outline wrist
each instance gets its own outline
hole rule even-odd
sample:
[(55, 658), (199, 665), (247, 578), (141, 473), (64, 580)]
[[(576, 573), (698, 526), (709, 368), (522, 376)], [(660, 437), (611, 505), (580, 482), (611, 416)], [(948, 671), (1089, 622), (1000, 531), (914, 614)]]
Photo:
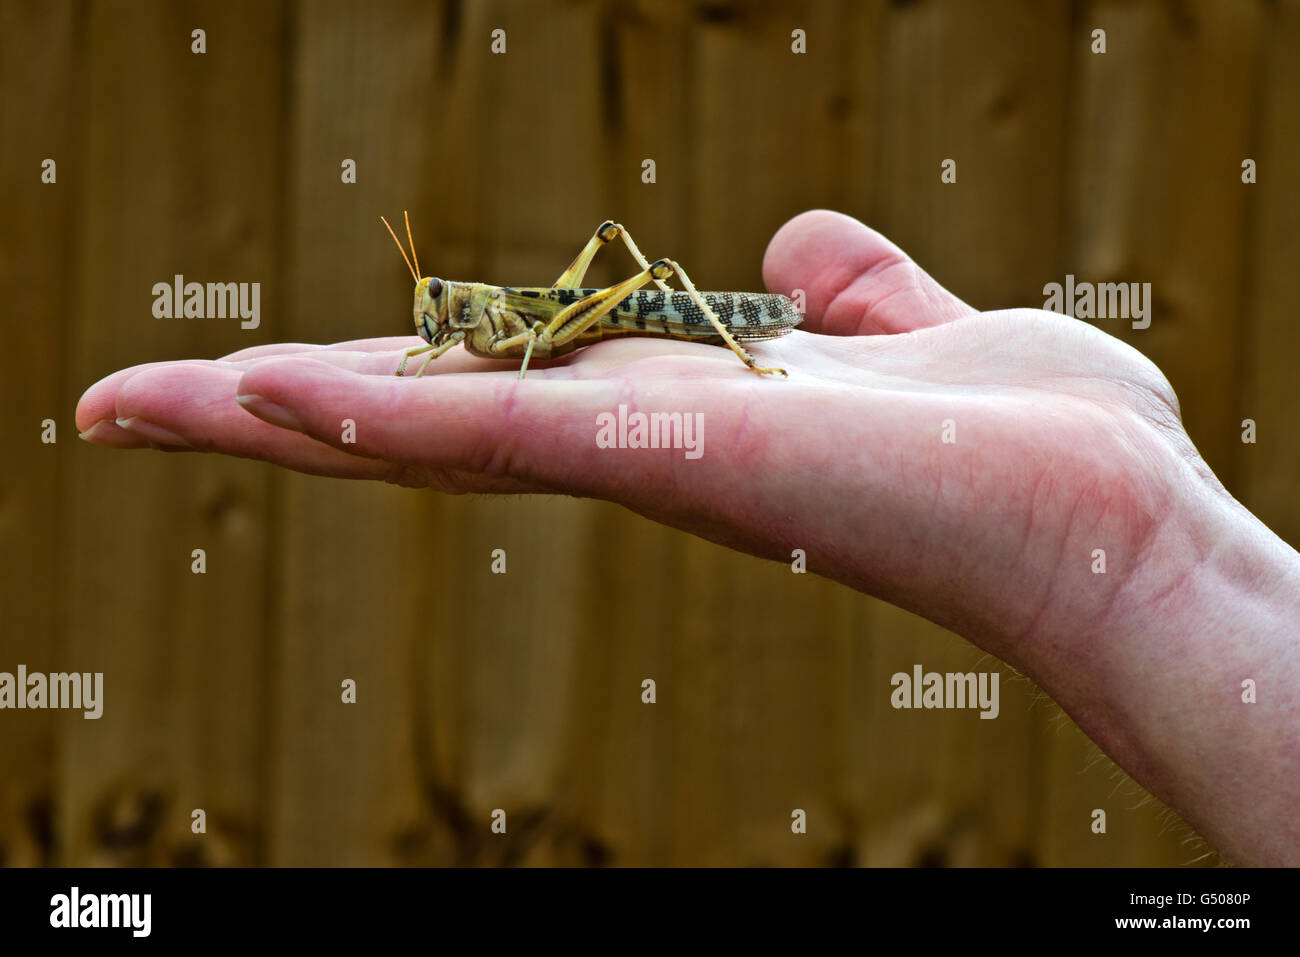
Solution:
[(1028, 669), (1078, 723), (1127, 772), (1182, 815), (1230, 861), (1257, 864), (1300, 863), (1300, 824), (1293, 811), (1300, 803), (1300, 747), (1293, 721), (1300, 708), (1300, 557), (1214, 483), (1194, 482), (1185, 489), (1141, 550), (1141, 556), (1114, 594), (1108, 610), (1074, 642), (1057, 641), (1072, 653)]

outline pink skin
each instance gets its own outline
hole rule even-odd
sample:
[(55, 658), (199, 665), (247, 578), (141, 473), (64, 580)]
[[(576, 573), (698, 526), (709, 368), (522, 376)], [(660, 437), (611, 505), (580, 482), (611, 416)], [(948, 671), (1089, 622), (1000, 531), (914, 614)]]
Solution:
[[(789, 221), (772, 239), (762, 268), (771, 290), (806, 292), (807, 320), (794, 335), (752, 348), (761, 363), (790, 369), (790, 379), (759, 378), (718, 347), (650, 339), (609, 341), (534, 368), (518, 383), (515, 362), (481, 361), (455, 348), (417, 380), (391, 375), (411, 336), (316, 346), (289, 344), (250, 349), (219, 360), (160, 363), (119, 371), (88, 389), (77, 409), (77, 424), (97, 444), (220, 452), (264, 460), (307, 473), (381, 480), (451, 492), (562, 492), (616, 501), (650, 518), (758, 555), (788, 562), (793, 548), (805, 549), (811, 569), (944, 624), (1032, 676), (1131, 774), (1182, 813), (1231, 861), (1300, 864), (1300, 676), (1294, 635), (1300, 616), (1300, 558), (1226, 494), (1181, 428), (1176, 397), (1160, 371), (1135, 350), (1083, 323), (1028, 308), (980, 313), (949, 294), (886, 239), (847, 216), (816, 210)], [(624, 403), (634, 410), (704, 413), (704, 456), (687, 461), (680, 450), (614, 452), (596, 447), (596, 418)], [(1258, 705), (1241, 704), (1240, 681), (1249, 676), (1260, 688)], [(357, 422), (355, 445), (341, 442), (344, 418)], [(1094, 548), (1106, 552), (1106, 574), (1093, 574)], [(957, 441), (942, 442), (946, 419)]]

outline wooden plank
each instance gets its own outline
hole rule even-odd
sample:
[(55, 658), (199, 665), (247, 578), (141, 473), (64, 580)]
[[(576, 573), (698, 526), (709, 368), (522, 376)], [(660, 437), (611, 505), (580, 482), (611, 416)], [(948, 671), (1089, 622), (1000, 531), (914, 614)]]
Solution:
[[(1042, 304), (1032, 279), (1053, 264), (1060, 213), (1057, 207), (1064, 156), (1062, 106), (1067, 87), (1066, 7), (1013, 0), (1000, 0), (971, 10), (961, 5), (921, 4), (895, 9), (888, 26), (882, 96), (889, 106), (882, 120), (879, 179), (889, 185), (874, 225), (905, 249), (949, 289), (980, 309)], [(939, 179), (944, 159), (956, 160), (956, 183), (944, 184)]]
[[(553, 842), (552, 859), (561, 862), (627, 865), (673, 863), (672, 815), (665, 810), (665, 784), (682, 772), (672, 757), (682, 692), (668, 650), (680, 618), (679, 596), (667, 596), (646, 582), (678, 580), (686, 536), (610, 505), (595, 505), (583, 553), (597, 574), (589, 577), (576, 630), (567, 739), (562, 753), (564, 822)], [(688, 257), (692, 239), (680, 227), (688, 210), (691, 141), (685, 127), (690, 115), (692, 67), (690, 13), (685, 3), (640, 3), (605, 7), (598, 25), (592, 63), (597, 97), (587, 103), (592, 148), (599, 151), (598, 194), (608, 197), (597, 215), (622, 221), (648, 256)], [(627, 253), (617, 249), (599, 258), (591, 274), (596, 282), (616, 282), (634, 269)], [(654, 705), (641, 703), (642, 680), (654, 679), (662, 696)], [(656, 162), (656, 183), (642, 183), (642, 161), (648, 158)], [(647, 50), (654, 50), (654, 67), (646, 68)]]
[[(0, 578), (0, 670), (13, 674), (21, 663), (33, 672), (57, 672), (72, 667), (59, 643), (60, 558), (69, 528), (59, 506), (59, 483), (67, 477), (67, 462), (77, 445), (74, 422), (63, 402), (66, 372), (60, 355), (68, 336), (64, 321), (69, 303), (67, 260), (72, 241), (78, 167), (75, 116), (63, 108), (80, 84), (65, 66), (76, 50), (79, 21), (74, 4), (26, 2), (0, 6), (0, 88), (24, 94), (5, 96), (0, 106), (0, 207), (6, 211), (7, 227), (0, 235), (0, 281), (9, 315), (3, 373), (7, 410), (0, 422), (0, 440), (7, 451), (0, 495), (0, 547), (11, 560)], [(7, 769), (0, 783), (0, 865), (31, 866), (53, 863), (52, 824), (55, 744), (60, 730), (80, 715), (45, 711), (6, 711), (0, 742), (0, 767)], [(48, 157), (57, 161), (57, 183), (41, 183), (41, 164)], [(42, 421), (55, 420), (57, 444), (42, 444)]]
[[(676, 581), (708, 583), (678, 599), (679, 611), (657, 654), (667, 661), (661, 691), (667, 726), (662, 771), (672, 799), (665, 807), (670, 863), (808, 865), (843, 860), (864, 793), (842, 769), (862, 767), (862, 755), (843, 748), (862, 688), (844, 676), (860, 677), (867, 604), (862, 597), (814, 575), (795, 575), (788, 564), (767, 563), (693, 538), (682, 541)], [(857, 36), (841, 28), (847, 9), (843, 5), (722, 3), (699, 7), (686, 48), (692, 62), (691, 108), (677, 118), (692, 145), (693, 176), (683, 185), (689, 199), (690, 266), (695, 280), (711, 288), (762, 289), (761, 260), (770, 236), (792, 215), (808, 207), (839, 204), (846, 192), (844, 141), (853, 115), (852, 70), (868, 70), (879, 63), (875, 44), (863, 41), (876, 8), (854, 13)], [(790, 817), (796, 808), (808, 815), (808, 834), (792, 834)], [(791, 33), (804, 29), (808, 53), (793, 53)]]
[[(1168, 7), (1099, 2), (1087, 6), (1074, 24), (1070, 55), (1076, 80), (1069, 127), (1071, 172), (1066, 201), (1071, 222), (1065, 261), (1053, 281), (1063, 282), (1068, 272), (1081, 281), (1151, 282), (1153, 299), (1150, 329), (1134, 330), (1125, 318), (1098, 319), (1096, 325), (1132, 344), (1158, 363), (1179, 393), (1185, 424), (1209, 464), (1232, 486), (1235, 405), (1222, 397), (1234, 394), (1240, 337), (1237, 297), (1242, 279), (1246, 193), (1239, 179), (1252, 109), (1249, 65), (1256, 52), (1259, 6), (1200, 2)], [(1045, 864), (1184, 865), (1204, 853), (1190, 835), (1071, 726), (1052, 738), (1043, 836)], [(1108, 811), (1108, 835), (1095, 836), (1086, 828), (1093, 808)], [(1092, 54), (1090, 33), (1095, 28), (1107, 29), (1107, 54)]]
[[(1150, 282), (1152, 299), (1150, 329), (1136, 330), (1122, 317), (1096, 321), (1097, 326), (1131, 343), (1159, 365), (1179, 395), (1185, 427), (1210, 466), (1234, 490), (1240, 415), (1223, 397), (1235, 394), (1242, 319), (1239, 299), (1243, 281), (1247, 196), (1239, 175), (1247, 147), (1254, 92), (1251, 63), (1257, 52), (1261, 5), (1198, 1), (1174, 6), (1100, 2), (1086, 6), (1073, 38), (1072, 57), (1078, 81), (1070, 128), (1072, 173), (1067, 204), (1077, 224), (1058, 283), (1069, 273), (1091, 282)], [(1089, 34), (1094, 26), (1108, 29), (1108, 52), (1102, 56), (1088, 52)]]
[[(840, 204), (848, 180), (842, 142), (851, 118), (850, 62), (860, 71), (869, 69), (878, 52), (869, 32), (871, 6), (855, 14), (860, 35), (851, 38), (839, 25), (845, 18), (845, 6), (808, 2), (792, 4), (717, 3), (702, 7), (690, 50), (698, 79), (693, 92), (694, 108), (680, 120), (694, 148), (694, 175), (686, 186), (691, 200), (689, 229), (699, 246), (688, 268), (702, 288), (762, 290), (760, 266), (768, 240), (786, 219), (810, 207)], [(808, 53), (792, 52), (792, 30), (806, 31)]]
[[(552, 283), (590, 236), (595, 226), (611, 215), (600, 185), (606, 161), (601, 125), (600, 10), (595, 4), (538, 5), (510, 0), (493, 0), (476, 6), (476, 26), (465, 34), (464, 65), (475, 69), (483, 109), (476, 114), (477, 160), (485, 186), (477, 213), (491, 231), (483, 250), (488, 268), (508, 282), (523, 283), (509, 278), (519, 253), (531, 250), (555, 251), (562, 260), (537, 278), (539, 283)], [(490, 34), (493, 29), (506, 30), (507, 53), (490, 54)]]
[[(599, 111), (591, 118), (601, 135), (601, 185), (611, 204), (607, 215), (624, 224), (648, 257), (673, 257), (695, 271), (693, 230), (689, 229), (693, 178), (691, 160), (694, 144), (691, 127), (695, 113), (695, 79), (700, 68), (694, 51), (693, 8), (680, 0), (668, 3), (642, 0), (608, 9), (602, 23), (599, 46), (600, 100), (591, 107)], [(630, 273), (631, 258), (620, 252), (600, 276), (609, 283)], [(655, 183), (643, 182), (643, 162), (649, 158), (655, 162)], [(653, 51), (653, 66), (649, 65), (647, 51)]]
[[(274, 696), (269, 858), (277, 866), (372, 866), (394, 863), (421, 810), (412, 753), (412, 685), (409, 668), (413, 644), (425, 639), (446, 597), (428, 584), (437, 578), (421, 528), (432, 527), (434, 498), (373, 483), (349, 483), (293, 474), (282, 476), (277, 561), (280, 573), (272, 613), (278, 667)], [(411, 209), (418, 251), (439, 231), (427, 211), (433, 197), (449, 192), (433, 161), (439, 118), (450, 108), (435, 51), (442, 49), (444, 24), (437, 10), (412, 1), (365, 9), (344, 3), (301, 3), (294, 10), (297, 55), (292, 64), (288, 151), (289, 208), (287, 274), (290, 288), (313, 291), (285, 302), (286, 340), (320, 342), (410, 332), (410, 279), (377, 217), (399, 220), (402, 208)], [(356, 681), (356, 705), (341, 702), (343, 680)], [(341, 163), (356, 160), (356, 184), (341, 182)]]
[[(284, 512), (286, 571), (277, 632), (285, 636), (282, 657), (299, 669), (280, 695), (274, 860), (285, 863), (474, 863), (521, 860), (538, 843), (567, 711), (567, 676), (581, 574), (568, 589), (549, 580), (554, 553), (580, 554), (589, 504), (556, 499), (459, 499), (381, 487), (352, 487), (295, 476), (287, 482)], [(552, 137), (538, 150), (508, 150), (522, 164), (494, 172), (505, 183), (524, 176), (516, 191), (483, 189), (488, 168), (515, 160), (494, 155), (523, 114), (480, 108), (499, 99), (553, 115), (564, 111), (564, 76), (540, 88), (535, 77), (560, 40), (576, 43), (591, 12), (577, 11), (577, 20), (533, 13), (532, 8), (473, 5), (454, 17), (413, 3), (365, 12), (346, 5), (310, 4), (300, 10), (303, 57), (296, 67), (294, 247), (308, 252), (290, 266), (296, 286), (330, 289), (327, 308), (295, 304), (289, 321), (294, 337), (330, 339), (357, 335), (356, 318), (375, 315), (370, 289), (384, 286), (382, 320), (406, 332), (410, 293), (388, 242), (369, 221), (411, 204), (419, 249), (424, 235), (437, 237), (421, 257), (428, 268), (459, 279), (517, 276), (536, 261), (539, 282), (553, 280), (599, 220), (561, 230), (537, 204), (557, 176), (583, 172), (567, 137)], [(353, 711), (338, 704), (338, 682), (344, 675), (356, 678), (364, 696)], [(359, 79), (344, 66), (385, 50), (385, 64)], [(338, 162), (356, 153), (358, 186), (338, 185)], [(489, 834), (490, 813), (504, 807), (512, 828), (497, 842)], [(507, 54), (490, 54), (490, 30), (507, 28)], [(341, 576), (354, 587), (322, 596), (317, 582)], [(507, 575), (490, 573), (492, 549), (506, 551)], [(410, 123), (412, 102), (433, 122)], [(320, 513), (340, 516), (342, 527), (319, 522)], [(537, 88), (554, 91), (551, 100), (533, 102)]]
[[(1054, 274), (1062, 156), (1061, 120), (1067, 101), (1066, 8), (1010, 0), (977, 5), (918, 4), (892, 8), (883, 36), (882, 97), (878, 176), (888, 187), (875, 199), (876, 225), (958, 296), (981, 308), (1037, 303), (1023, 293), (1024, 276)], [(1002, 865), (1037, 860), (1036, 801), (1042, 755), (1035, 729), (1040, 718), (1027, 707), (1025, 687), (1007, 667), (930, 623), (882, 603), (873, 622), (872, 713), (861, 734), (872, 755), (873, 797), (863, 836), (866, 863), (899, 866), (923, 864)], [(968, 712), (894, 710), (889, 702), (890, 676), (918, 664), (927, 672), (999, 672), (1001, 701), (999, 718), (987, 722)], [(944, 159), (956, 160), (956, 183), (946, 184), (939, 178)]]
[[(65, 490), (72, 541), (63, 568), (67, 612), (67, 664), (79, 671), (104, 671), (104, 716), (69, 726), (58, 757), (61, 797), (57, 826), (64, 864), (207, 862), (252, 863), (261, 859), (264, 716), (267, 470), (252, 463), (204, 457), (115, 452), (76, 445)], [(58, 107), (74, 119), (79, 150), (66, 168), (83, 216), (70, 270), (82, 291), (68, 307), (73, 349), (63, 396), (67, 409), (86, 386), (113, 369), (153, 359), (219, 355), (274, 336), (277, 154), (283, 132), (278, 104), (281, 7), (273, 3), (202, 4), (187, 8), (101, 2), (87, 7), (89, 20), (76, 61), (88, 80)], [(159, 320), (151, 314), (152, 286), (179, 273), (195, 279), (264, 282), (262, 328), (246, 333), (237, 321)], [(190, 834), (190, 809), (202, 807), (209, 817), (206, 838)], [(191, 54), (190, 31), (198, 25), (207, 30), (207, 54)], [(193, 548), (207, 549), (207, 575), (191, 574)]]
[[(444, 645), (456, 663), (454, 673), (439, 675), (443, 685), (454, 675), (456, 743), (445, 730), (438, 740), (457, 761), (448, 779), (471, 826), (485, 829), (493, 808), (505, 809), (511, 826), (506, 836), (479, 842), (461, 839), (456, 853), (461, 861), (542, 864), (570, 862), (601, 842), (581, 813), (580, 785), (570, 772), (574, 746), (583, 754), (595, 731), (576, 703), (587, 699), (578, 683), (592, 663), (589, 656), (610, 634), (584, 630), (598, 560), (597, 516), (609, 507), (557, 496), (503, 500), (472, 498), (449, 503), (446, 515), (458, 532), (440, 538), (439, 555), (448, 571)], [(604, 183), (607, 139), (602, 129), (602, 7), (594, 4), (555, 5), (497, 2), (478, 5), (462, 56), (481, 97), (475, 159), (484, 185), (477, 214), (492, 229), (479, 239), (479, 268), (490, 282), (551, 284), (603, 220), (614, 215)], [(629, 256), (617, 250), (600, 258), (588, 277), (597, 283), (634, 270)], [(496, 547), (506, 552), (508, 573), (494, 576), (487, 563)], [(506, 31), (507, 53), (491, 54), (488, 39), (495, 28)]]
[(1265, 39), (1261, 50), (1263, 81), (1259, 86), (1263, 100), (1252, 140), (1259, 172), (1258, 183), (1239, 187), (1248, 193), (1253, 211), (1245, 301), (1251, 308), (1251, 328), (1242, 393), (1234, 417), (1236, 425), (1248, 417), (1257, 422), (1257, 443), (1236, 445), (1243, 476), (1243, 500), (1258, 517), (1294, 547), (1300, 547), (1300, 501), (1296, 494), (1296, 478), (1300, 473), (1300, 445), (1295, 424), (1300, 418), (1300, 398), (1295, 391), (1295, 357), (1300, 354), (1300, 329), (1294, 319), (1292, 280), (1295, 262), (1300, 258), (1300, 214), (1300, 186), (1290, 172), (1290, 159), (1300, 151), (1300, 116), (1294, 105), (1300, 93), (1300, 63), (1294, 53), (1300, 40), (1300, 4), (1293, 0), (1266, 8), (1260, 28)]

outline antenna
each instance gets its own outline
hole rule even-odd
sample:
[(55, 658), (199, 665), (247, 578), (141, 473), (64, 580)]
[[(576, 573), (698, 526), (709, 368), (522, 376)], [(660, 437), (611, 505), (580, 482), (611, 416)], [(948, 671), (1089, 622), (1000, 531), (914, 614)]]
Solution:
[[(393, 238), (417, 285), (420, 279), (410, 261), (405, 251), (392, 228), (387, 221), (382, 215), (381, 220)], [(408, 232), (409, 230), (409, 220), (408, 222)]]

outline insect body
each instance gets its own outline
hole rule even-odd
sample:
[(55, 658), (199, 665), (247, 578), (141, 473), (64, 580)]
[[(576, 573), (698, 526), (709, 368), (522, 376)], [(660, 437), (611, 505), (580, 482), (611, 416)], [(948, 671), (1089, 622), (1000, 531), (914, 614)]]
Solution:
[[(524, 378), (530, 359), (560, 356), (603, 339), (621, 336), (652, 336), (726, 345), (755, 372), (787, 374), (781, 369), (760, 367), (737, 340), (772, 339), (789, 333), (802, 319), (794, 304), (784, 296), (738, 292), (698, 292), (678, 263), (664, 259), (649, 264), (621, 225), (605, 221), (553, 287), (505, 287), (418, 277), (418, 265), (407, 263), (416, 281), (414, 311), (415, 328), (427, 344), (407, 350), (395, 374), (403, 375), (409, 358), (429, 353), (416, 375), (421, 375), (430, 362), (462, 341), (470, 353), (490, 358), (523, 357), (519, 377)], [(607, 289), (579, 287), (597, 250), (620, 235), (643, 271)], [(686, 289), (673, 291), (664, 281), (676, 274)], [(640, 288), (652, 280), (659, 289)]]

